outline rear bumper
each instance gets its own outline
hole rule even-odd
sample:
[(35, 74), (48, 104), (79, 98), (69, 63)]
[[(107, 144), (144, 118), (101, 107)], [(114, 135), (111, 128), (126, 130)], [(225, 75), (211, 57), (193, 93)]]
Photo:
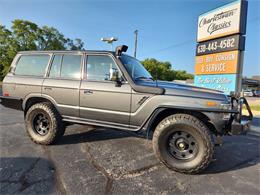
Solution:
[[(246, 99), (247, 98), (241, 97), (238, 99), (233, 99), (232, 102), (235, 101), (238, 105), (238, 110), (239, 112), (235, 115), (231, 124), (230, 132), (232, 135), (236, 135), (245, 134), (249, 131), (251, 123), (253, 119), (253, 115), (251, 111), (250, 107)], [(248, 115), (243, 115), (242, 111), (243, 107), (243, 106), (247, 109)]]
[(18, 110), (22, 110), (22, 104), (23, 100), (21, 98), (13, 97), (0, 96), (0, 104), (4, 106), (5, 107)]

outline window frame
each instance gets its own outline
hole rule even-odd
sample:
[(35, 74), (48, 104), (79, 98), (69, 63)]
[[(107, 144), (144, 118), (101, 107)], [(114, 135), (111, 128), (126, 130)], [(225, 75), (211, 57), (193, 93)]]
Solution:
[(88, 57), (91, 56), (104, 56), (108, 57), (112, 59), (119, 72), (122, 76), (122, 81), (120, 82), (124, 83), (128, 83), (127, 82), (123, 73), (120, 68), (116, 62), (116, 60), (115, 60), (113, 55), (109, 54), (105, 54), (93, 53), (86, 53), (84, 67), (83, 71), (82, 80), (89, 82), (98, 82), (111, 83), (115, 83), (115, 81), (107, 80), (92, 80), (87, 78), (87, 71)]
[[(18, 57), (15, 63), (13, 72), (11, 73), (15, 76), (20, 77), (27, 77), (40, 78), (44, 78), (48, 70), (49, 65), (52, 59), (52, 54), (48, 53), (26, 53), (22, 54), (18, 54)], [(22, 56), (49, 56), (49, 58), (44, 71), (43, 75), (30, 75), (16, 74), (16, 69), (19, 62)]]
[[(85, 55), (84, 53), (52, 53), (51, 61), (50, 61), (48, 69), (46, 76), (46, 78), (50, 79), (61, 80), (82, 80), (82, 73), (84, 61)], [(80, 74), (79, 78), (63, 77), (61, 77), (61, 73), (63, 60), (64, 55), (69, 55), (67, 56), (71, 55), (69, 56), (73, 55), (74, 56), (79, 56), (81, 57), (80, 66)], [(56, 55), (60, 55), (61, 57), (60, 67), (59, 72), (59, 77), (50, 77), (50, 73), (55, 56)]]

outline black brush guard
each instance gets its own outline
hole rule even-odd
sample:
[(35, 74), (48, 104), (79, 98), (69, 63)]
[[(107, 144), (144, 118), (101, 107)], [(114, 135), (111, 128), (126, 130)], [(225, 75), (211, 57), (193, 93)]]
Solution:
[[(230, 132), (233, 135), (246, 134), (249, 129), (250, 129), (250, 125), (252, 121), (253, 117), (253, 115), (249, 105), (246, 99), (247, 98), (241, 97), (237, 98), (235, 97), (231, 97), (232, 107), (233, 110), (236, 106), (237, 111), (238, 112), (234, 114), (231, 119)], [(244, 105), (246, 109), (247, 110), (249, 115), (243, 115), (242, 111)]]

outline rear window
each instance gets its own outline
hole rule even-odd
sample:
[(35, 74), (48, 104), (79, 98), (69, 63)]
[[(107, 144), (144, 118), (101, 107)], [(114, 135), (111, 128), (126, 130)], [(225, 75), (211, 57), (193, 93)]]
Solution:
[(36, 76), (44, 76), (45, 70), (49, 60), (50, 56), (48, 55), (23, 55), (20, 57), (15, 69), (15, 74), (17, 75)]
[(75, 55), (64, 55), (63, 57), (61, 69), (61, 77), (68, 78), (79, 79), (80, 77), (80, 72), (81, 60), (81, 56)]
[(81, 55), (62, 55), (56, 54), (52, 63), (51, 69), (50, 70), (49, 77), (53, 78), (62, 77), (60, 78), (76, 79), (80, 79), (81, 60)]
[(60, 70), (62, 59), (62, 55), (56, 55), (55, 54), (54, 59), (52, 63), (51, 69), (49, 75), (49, 77), (53, 78), (58, 77), (60, 77)]

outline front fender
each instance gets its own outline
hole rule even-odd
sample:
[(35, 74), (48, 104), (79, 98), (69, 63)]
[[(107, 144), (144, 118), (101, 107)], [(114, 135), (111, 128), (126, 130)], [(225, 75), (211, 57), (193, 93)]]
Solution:
[(225, 114), (230, 114), (228, 113), (224, 113), (219, 110), (213, 109), (209, 110), (197, 108), (198, 109), (193, 109), (182, 107), (184, 108), (177, 107), (167, 106), (169, 107), (164, 106), (156, 109), (149, 117), (144, 124), (141, 129), (145, 129), (147, 133), (147, 137), (149, 137), (150, 132), (154, 130), (159, 122), (166, 117), (170, 115), (180, 113), (184, 113), (189, 114), (194, 116), (200, 120), (207, 125), (210, 130), (215, 134), (225, 134), (224, 130), (228, 122), (228, 119), (224, 120), (223, 118)]

